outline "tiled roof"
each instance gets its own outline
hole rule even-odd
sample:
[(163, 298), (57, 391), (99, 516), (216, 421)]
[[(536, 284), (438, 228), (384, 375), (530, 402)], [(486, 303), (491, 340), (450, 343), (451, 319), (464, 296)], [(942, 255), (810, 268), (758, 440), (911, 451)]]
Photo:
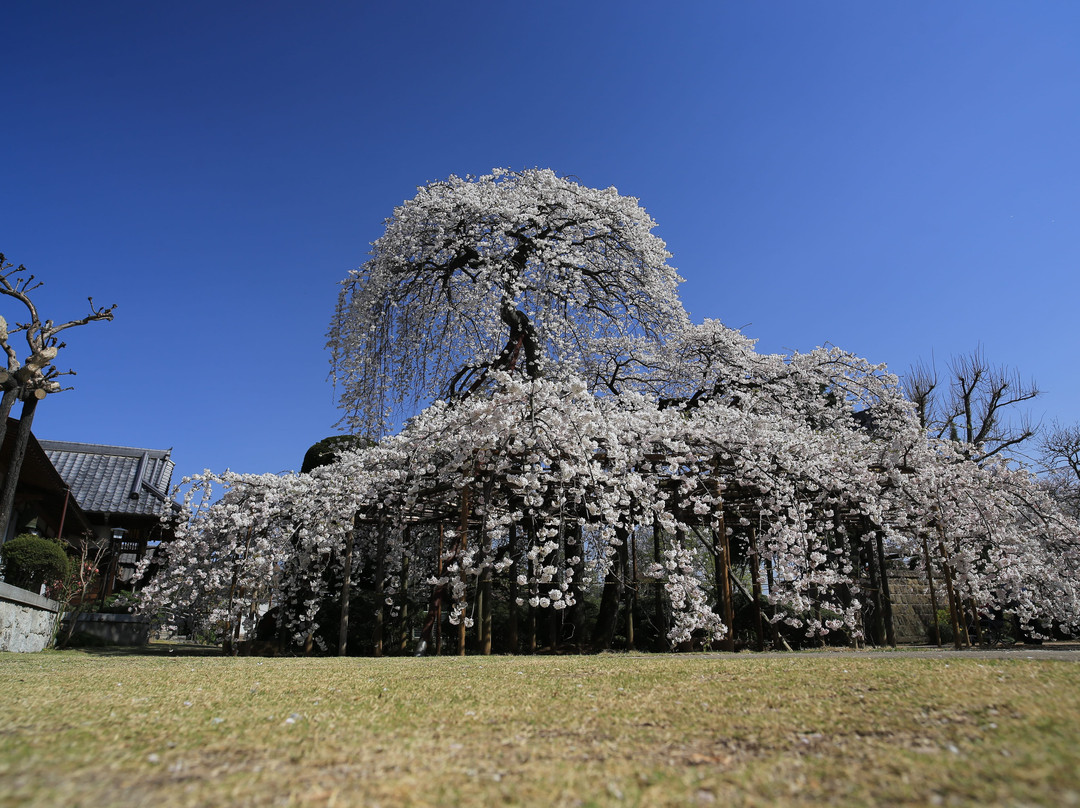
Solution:
[(84, 511), (114, 514), (160, 515), (169, 499), (169, 493), (174, 465), (170, 458), (170, 450), (154, 450), (93, 444), (40, 440), (40, 444)]

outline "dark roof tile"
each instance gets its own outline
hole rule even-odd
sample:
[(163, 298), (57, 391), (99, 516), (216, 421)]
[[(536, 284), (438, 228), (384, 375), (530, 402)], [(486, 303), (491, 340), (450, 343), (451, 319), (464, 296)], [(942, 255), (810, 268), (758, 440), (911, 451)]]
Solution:
[(41, 440), (40, 444), (85, 511), (91, 512), (117, 514), (158, 515), (162, 512), (168, 499), (174, 465), (170, 458), (170, 450), (154, 450), (94, 444)]

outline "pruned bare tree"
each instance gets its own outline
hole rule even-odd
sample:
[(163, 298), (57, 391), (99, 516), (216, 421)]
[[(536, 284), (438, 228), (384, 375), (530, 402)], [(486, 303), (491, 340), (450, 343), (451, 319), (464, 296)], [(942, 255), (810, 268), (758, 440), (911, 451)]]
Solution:
[(1038, 427), (1026, 412), (1018, 412), (1018, 406), (1037, 397), (1041, 393), (1034, 381), (1024, 382), (1017, 370), (1003, 365), (991, 365), (980, 346), (966, 354), (956, 356), (949, 362), (947, 378), (943, 384), (935, 367), (921, 362), (912, 367), (904, 380), (904, 392), (914, 404), (923, 427), (933, 436), (955, 440), (967, 446), (969, 457), (978, 462), (1007, 451), (1013, 451), (1036, 434)]
[[(42, 320), (30, 295), (42, 285), (22, 264), (15, 268), (0, 252), (0, 295), (18, 301), (26, 310), (26, 321), (10, 324), (0, 315), (0, 347), (6, 356), (6, 369), (0, 369), (0, 389), (4, 390), (0, 403), (0, 446), (6, 436), (7, 420), (16, 399), (23, 402), (14, 446), (0, 498), (0, 543), (6, 534), (18, 481), (37, 403), (49, 394), (63, 391), (59, 377), (76, 374), (73, 370), (60, 371), (54, 363), (59, 351), (66, 346), (57, 336), (64, 330), (98, 320), (112, 320), (115, 304), (108, 307), (96, 306), (89, 297), (90, 313), (83, 317), (58, 324), (50, 319)], [(20, 362), (19, 352), (13, 341), (19, 334), (25, 341), (30, 355)]]
[(1080, 424), (1065, 425), (1055, 422), (1051, 428), (1042, 433), (1039, 444), (1041, 464), (1045, 473), (1045, 481), (1050, 494), (1069, 512), (1080, 519)]

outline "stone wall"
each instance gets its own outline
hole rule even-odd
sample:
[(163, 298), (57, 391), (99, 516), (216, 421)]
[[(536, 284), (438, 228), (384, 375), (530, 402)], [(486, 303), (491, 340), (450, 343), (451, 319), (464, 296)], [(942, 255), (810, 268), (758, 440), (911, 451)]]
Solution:
[[(933, 618), (929, 590), (925, 576), (921, 570), (910, 570), (905, 567), (891, 567), (887, 570), (892, 604), (894, 627), (897, 642), (920, 644), (932, 642)], [(935, 580), (935, 589), (939, 585)]]
[(51, 643), (60, 603), (37, 594), (0, 581), (0, 651), (33, 652), (44, 650)]

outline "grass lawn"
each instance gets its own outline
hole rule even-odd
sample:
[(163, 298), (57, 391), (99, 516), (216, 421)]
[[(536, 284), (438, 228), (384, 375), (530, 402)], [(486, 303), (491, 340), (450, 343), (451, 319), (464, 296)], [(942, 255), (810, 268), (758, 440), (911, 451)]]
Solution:
[(1046, 660), (918, 659), (852, 652), (754, 656), (642, 656), (337, 659), (111, 656), (79, 652), (47, 652), (39, 654), (0, 654), (0, 806), (222, 805), (612, 805), (935, 804), (1080, 805), (1080, 664)]

